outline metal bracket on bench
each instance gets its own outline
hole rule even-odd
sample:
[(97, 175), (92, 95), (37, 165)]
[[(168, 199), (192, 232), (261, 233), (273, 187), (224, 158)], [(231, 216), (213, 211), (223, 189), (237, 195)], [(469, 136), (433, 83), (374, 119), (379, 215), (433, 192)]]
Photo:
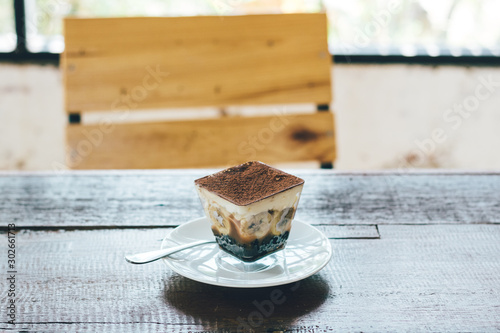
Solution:
[(333, 163), (331, 162), (321, 162), (320, 167), (322, 169), (333, 169)]
[(70, 124), (80, 124), (81, 122), (81, 114), (79, 113), (69, 113), (68, 118), (69, 125)]
[(319, 112), (328, 111), (330, 110), (330, 105), (328, 104), (319, 104), (315, 107), (317, 107), (317, 111)]

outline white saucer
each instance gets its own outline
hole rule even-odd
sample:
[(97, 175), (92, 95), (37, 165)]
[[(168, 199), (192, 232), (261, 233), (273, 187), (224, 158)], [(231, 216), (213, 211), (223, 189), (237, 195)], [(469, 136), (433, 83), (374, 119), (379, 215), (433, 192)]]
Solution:
[[(254, 288), (274, 286), (295, 282), (311, 276), (323, 268), (330, 261), (332, 254), (332, 250), (330, 242), (323, 233), (314, 227), (298, 220), (293, 220), (292, 227), (285, 249), (270, 255), (275, 257), (274, 263), (265, 269), (257, 271), (246, 271), (221, 264), (219, 252), (224, 253), (215, 243), (202, 245), (176, 253), (163, 259), (170, 269), (183, 276), (193, 280), (208, 284), (227, 287), (242, 288)], [(209, 221), (205, 218), (199, 218), (183, 224), (176, 228), (162, 241), (161, 249), (199, 240), (214, 240)]]

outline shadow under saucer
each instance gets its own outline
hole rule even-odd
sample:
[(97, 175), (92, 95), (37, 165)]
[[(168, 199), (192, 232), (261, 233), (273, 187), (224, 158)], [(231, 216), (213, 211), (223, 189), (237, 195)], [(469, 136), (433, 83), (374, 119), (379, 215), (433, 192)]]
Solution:
[(273, 287), (247, 289), (222, 287), (200, 283), (189, 279), (172, 272), (166, 278), (164, 292), (164, 302), (185, 316), (183, 322), (201, 325), (205, 329), (235, 332), (240, 331), (244, 332), (251, 331), (275, 331), (284, 330), (297, 323), (300, 318), (321, 306), (329, 298), (330, 288), (328, 283), (319, 273), (297, 282)]

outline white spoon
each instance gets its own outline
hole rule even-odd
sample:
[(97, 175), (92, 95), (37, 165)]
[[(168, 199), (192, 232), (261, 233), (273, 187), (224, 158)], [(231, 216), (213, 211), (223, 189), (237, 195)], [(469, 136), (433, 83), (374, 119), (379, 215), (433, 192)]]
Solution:
[(169, 255), (186, 249), (204, 244), (211, 243), (215, 243), (215, 240), (202, 240), (173, 247), (172, 247), (154, 251), (147, 252), (131, 255), (126, 255), (125, 258), (129, 263), (136, 264), (143, 264), (155, 261)]

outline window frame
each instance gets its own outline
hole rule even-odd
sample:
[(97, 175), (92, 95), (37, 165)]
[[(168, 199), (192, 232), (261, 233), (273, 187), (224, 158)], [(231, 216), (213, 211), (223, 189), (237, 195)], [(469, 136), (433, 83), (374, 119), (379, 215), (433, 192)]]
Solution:
[(17, 37), (16, 48), (11, 52), (0, 52), (0, 61), (18, 63), (52, 63), (58, 65), (60, 55), (58, 54), (46, 52), (36, 53), (29, 52), (26, 46), (26, 35), (25, 12), (25, 5), (24, 0), (13, 0), (15, 31)]
[[(500, 56), (489, 55), (483, 56), (461, 56), (441, 55), (437, 56), (423, 55), (410, 56), (398, 55), (379, 55), (375, 54), (371, 55), (347, 54), (332, 54), (332, 62), (340, 64), (396, 64), (419, 65), (428, 65), (432, 66), (443, 65), (472, 66), (500, 66)], [(15, 30), (17, 38), (16, 47), (14, 51), (10, 52), (0, 52), (0, 62), (23, 63), (50, 64), (59, 65), (60, 54), (47, 52), (32, 53), (28, 50), (26, 44), (26, 21), (25, 0), (12, 0), (14, 7)]]

